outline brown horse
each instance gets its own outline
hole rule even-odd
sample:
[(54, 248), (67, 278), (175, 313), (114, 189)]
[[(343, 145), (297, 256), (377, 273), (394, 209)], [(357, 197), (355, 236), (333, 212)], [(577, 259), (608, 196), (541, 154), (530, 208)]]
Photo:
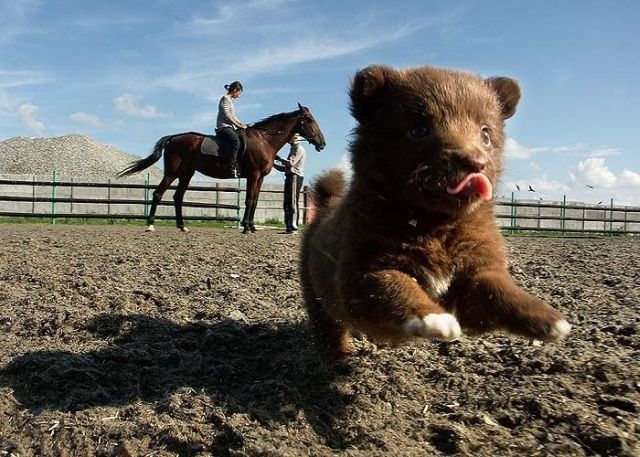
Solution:
[[(240, 176), (247, 180), (246, 190), (245, 211), (242, 221), (243, 233), (255, 232), (254, 216), (263, 179), (271, 170), (277, 153), (295, 133), (300, 134), (319, 151), (325, 147), (324, 136), (308, 108), (298, 104), (298, 110), (288, 113), (280, 113), (261, 120), (245, 130), (246, 151), (239, 159)], [(153, 231), (156, 209), (164, 193), (175, 179), (179, 181), (174, 197), (177, 228), (186, 232), (182, 212), (182, 202), (189, 183), (196, 171), (214, 178), (228, 178), (225, 174), (226, 159), (201, 154), (200, 148), (205, 136), (201, 134), (191, 132), (166, 136), (158, 140), (151, 155), (134, 162), (118, 174), (119, 177), (129, 176), (147, 168), (159, 160), (164, 151), (164, 176), (154, 192), (151, 206), (147, 221), (147, 231)]]

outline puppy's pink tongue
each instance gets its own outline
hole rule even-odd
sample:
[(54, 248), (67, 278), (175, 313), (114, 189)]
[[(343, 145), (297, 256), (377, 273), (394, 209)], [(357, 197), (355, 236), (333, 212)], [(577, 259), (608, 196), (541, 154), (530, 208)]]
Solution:
[(446, 188), (449, 195), (456, 195), (466, 197), (477, 195), (484, 200), (490, 200), (492, 196), (492, 185), (488, 178), (483, 173), (471, 173), (464, 178), (458, 185), (450, 185)]

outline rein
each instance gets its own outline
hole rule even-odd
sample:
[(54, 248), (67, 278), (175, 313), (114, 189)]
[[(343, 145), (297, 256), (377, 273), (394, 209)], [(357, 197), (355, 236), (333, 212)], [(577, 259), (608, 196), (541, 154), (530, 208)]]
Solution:
[(275, 130), (269, 129), (265, 127), (258, 127), (250, 126), (247, 128), (251, 128), (265, 133), (273, 136), (278, 135), (284, 133), (284, 130)]
[[(283, 134), (285, 131), (285, 129), (274, 129), (264, 126), (266, 127), (260, 126), (249, 126), (249, 128), (255, 129), (270, 135), (274, 136)], [(302, 116), (302, 112), (297, 115), (296, 122), (297, 123)]]

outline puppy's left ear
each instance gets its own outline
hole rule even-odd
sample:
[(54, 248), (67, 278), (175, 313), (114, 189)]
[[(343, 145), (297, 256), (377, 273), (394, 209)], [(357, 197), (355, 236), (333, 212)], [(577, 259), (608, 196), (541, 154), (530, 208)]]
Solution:
[(351, 105), (351, 114), (360, 122), (364, 122), (374, 116), (378, 108), (376, 101), (379, 97), (381, 91), (385, 87), (390, 76), (393, 72), (392, 68), (382, 65), (372, 65), (357, 72), (354, 77), (350, 91)]
[(503, 119), (507, 119), (515, 114), (516, 108), (521, 96), (521, 91), (519, 83), (513, 79), (505, 77), (493, 77), (486, 80), (489, 86), (493, 88), (497, 95), (501, 105)]

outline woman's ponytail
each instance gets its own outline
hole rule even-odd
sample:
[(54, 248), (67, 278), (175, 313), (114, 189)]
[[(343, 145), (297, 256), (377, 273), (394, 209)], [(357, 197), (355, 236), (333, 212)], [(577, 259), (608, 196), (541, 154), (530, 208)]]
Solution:
[(243, 91), (243, 86), (241, 82), (239, 81), (235, 81), (231, 83), (224, 86), (225, 89), (229, 92), (237, 90)]

